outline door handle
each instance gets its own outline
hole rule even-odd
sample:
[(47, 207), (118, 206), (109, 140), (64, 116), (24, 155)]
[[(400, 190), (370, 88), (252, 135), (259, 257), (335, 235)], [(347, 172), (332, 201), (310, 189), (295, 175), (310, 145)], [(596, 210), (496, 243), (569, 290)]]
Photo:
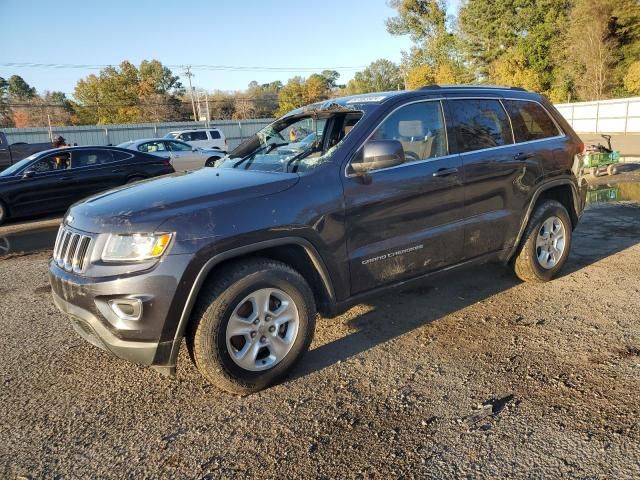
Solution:
[(121, 173), (125, 170), (123, 169), (117, 168), (112, 170), (112, 173)]
[(68, 176), (64, 176), (60, 178), (61, 181), (65, 181), (72, 180), (73, 177), (69, 175)]
[(451, 175), (456, 173), (459, 171), (458, 168), (442, 168), (433, 173), (433, 177), (443, 177)]
[(529, 153), (521, 152), (514, 155), (514, 159), (519, 161), (523, 161), (528, 159), (534, 156), (534, 153), (528, 152)]

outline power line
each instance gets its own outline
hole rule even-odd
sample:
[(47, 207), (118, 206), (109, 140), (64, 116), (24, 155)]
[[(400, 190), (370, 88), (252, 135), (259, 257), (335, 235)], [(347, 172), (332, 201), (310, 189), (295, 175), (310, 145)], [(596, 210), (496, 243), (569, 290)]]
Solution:
[[(272, 66), (251, 66), (195, 64), (197, 65), (190, 65), (191, 69), (196, 70), (221, 71), (274, 72), (316, 72), (324, 70), (361, 70), (367, 67), (366, 65), (358, 66), (320, 66), (316, 67), (302, 66), (284, 66), (280, 67)], [(58, 69), (84, 69), (97, 70), (109, 67), (115, 67), (119, 65), (97, 64), (84, 64), (50, 63), (18, 62), (8, 62), (6, 63), (0, 63), (0, 67), (17, 68), (35, 68)], [(164, 65), (168, 67), (176, 69), (184, 68), (184, 65)]]

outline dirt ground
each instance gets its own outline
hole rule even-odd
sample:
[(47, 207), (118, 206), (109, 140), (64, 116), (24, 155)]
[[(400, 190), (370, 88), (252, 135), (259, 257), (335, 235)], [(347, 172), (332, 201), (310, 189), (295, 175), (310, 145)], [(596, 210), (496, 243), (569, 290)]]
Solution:
[(312, 349), (286, 382), (244, 399), (225, 394), (205, 384), (183, 350), (176, 379), (163, 378), (154, 372), (114, 358), (82, 341), (52, 304), (46, 274), (48, 252), (28, 254), (12, 253), (0, 259), (0, 382), (0, 478), (208, 478), (231, 477), (296, 478), (640, 478), (640, 197), (633, 201), (640, 174), (632, 168), (616, 178), (598, 179), (593, 189), (605, 191), (610, 203), (591, 204), (575, 234), (572, 256), (560, 278), (546, 285), (522, 284), (505, 267), (491, 265), (433, 280), (410, 290), (394, 292), (354, 308), (336, 319), (320, 320)]

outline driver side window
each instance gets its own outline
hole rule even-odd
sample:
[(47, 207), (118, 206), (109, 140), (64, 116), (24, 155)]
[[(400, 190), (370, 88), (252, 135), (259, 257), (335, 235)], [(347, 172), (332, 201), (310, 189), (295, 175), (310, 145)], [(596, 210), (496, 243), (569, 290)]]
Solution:
[(56, 171), (63, 170), (70, 168), (70, 157), (69, 153), (57, 153), (50, 156), (46, 157), (35, 163), (28, 169), (38, 173), (44, 173)]
[(425, 102), (415, 103), (404, 106), (394, 112), (378, 126), (368, 141), (385, 140), (395, 140), (401, 142), (405, 155), (405, 163), (414, 162), (447, 155), (447, 149), (445, 127), (441, 104), (439, 101), (427, 101)]

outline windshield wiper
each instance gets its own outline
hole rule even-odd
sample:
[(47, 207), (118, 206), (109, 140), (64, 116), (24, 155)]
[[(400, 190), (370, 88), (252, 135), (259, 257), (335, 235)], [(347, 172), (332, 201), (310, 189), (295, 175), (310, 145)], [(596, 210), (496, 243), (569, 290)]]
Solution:
[(312, 142), (308, 147), (298, 154), (293, 157), (287, 162), (286, 169), (287, 173), (289, 170), (289, 168), (293, 163), (301, 160), (311, 153), (313, 152), (316, 147), (316, 142)]
[(266, 154), (270, 153), (273, 149), (284, 146), (288, 145), (288, 143), (272, 143), (274, 144), (269, 144), (262, 147), (246, 156), (242, 158), (233, 165), (233, 168), (236, 168), (250, 158), (254, 157), (258, 154), (264, 152)]

